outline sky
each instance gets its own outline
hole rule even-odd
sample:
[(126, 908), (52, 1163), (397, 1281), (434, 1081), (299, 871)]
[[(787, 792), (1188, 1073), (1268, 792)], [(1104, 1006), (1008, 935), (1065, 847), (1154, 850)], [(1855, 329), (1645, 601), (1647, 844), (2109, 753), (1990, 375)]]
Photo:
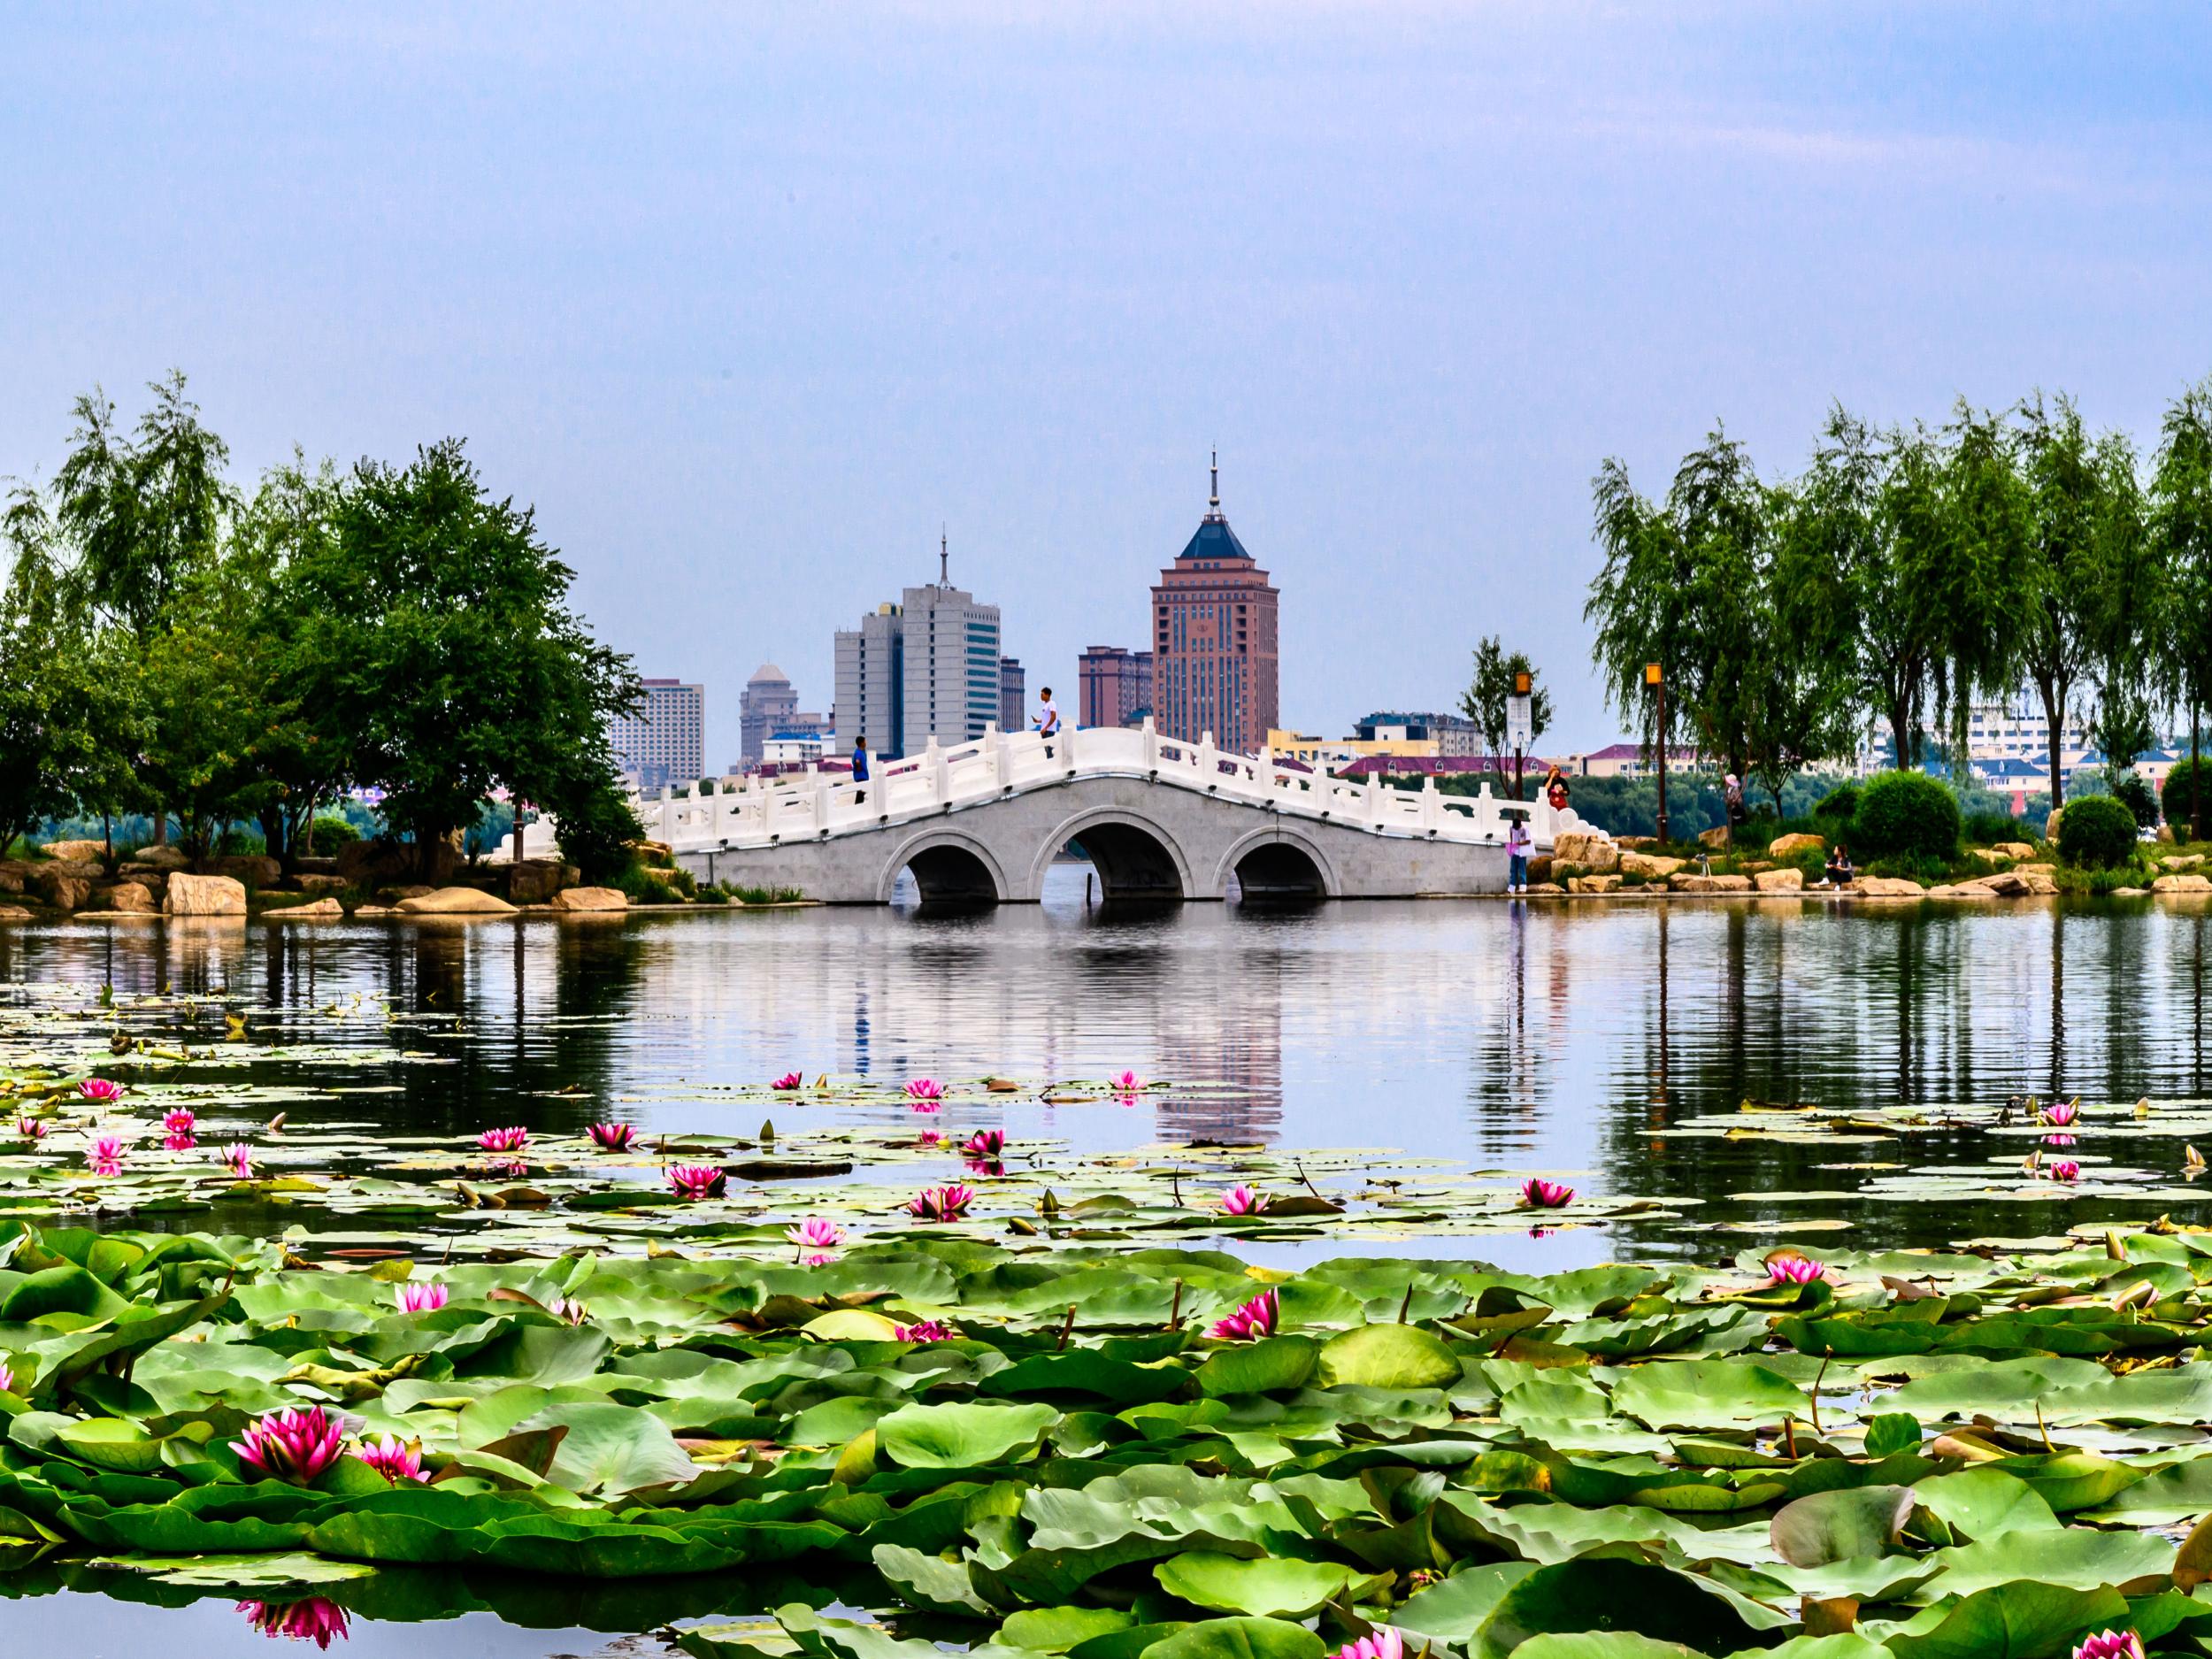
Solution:
[(1552, 750), (1595, 747), (1622, 730), (1589, 666), (1590, 477), (1612, 456), (1651, 494), (1718, 420), (1772, 472), (1800, 466), (1832, 402), (1886, 422), (2064, 389), (2093, 422), (2151, 438), (2166, 400), (2212, 370), (2212, 15), (2193, 5), (1211, 4), (704, 4), (11, 7), (0, 12), (0, 476), (43, 480), (61, 457), (73, 396), (97, 385), (134, 416), (148, 380), (179, 367), (246, 479), (291, 454), (403, 460), (419, 444), (462, 435), (494, 490), (528, 503), (577, 573), (577, 605), (644, 672), (705, 682), (710, 766), (735, 761), (742, 682), (772, 660), (826, 710), (834, 629), (934, 574), (941, 526), (956, 581), (1002, 608), (1007, 649), (1070, 701), (1083, 646), (1142, 641), (1149, 585), (1202, 513), (1214, 447), (1230, 522), (1281, 590), (1285, 723), (1333, 735), (1370, 709), (1453, 707), (1484, 634), (1530, 652), (1556, 697)]

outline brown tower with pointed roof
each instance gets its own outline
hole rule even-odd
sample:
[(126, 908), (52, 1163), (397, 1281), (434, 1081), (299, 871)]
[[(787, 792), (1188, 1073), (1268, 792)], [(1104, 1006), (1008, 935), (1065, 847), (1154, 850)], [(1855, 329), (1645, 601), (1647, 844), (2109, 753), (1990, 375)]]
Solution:
[(1249, 754), (1263, 746), (1268, 730), (1279, 724), (1278, 591), (1237, 538), (1221, 511), (1217, 453), (1208, 510), (1185, 549), (1153, 588), (1153, 703), (1156, 727), (1163, 735), (1193, 742), (1210, 731), (1222, 750)]

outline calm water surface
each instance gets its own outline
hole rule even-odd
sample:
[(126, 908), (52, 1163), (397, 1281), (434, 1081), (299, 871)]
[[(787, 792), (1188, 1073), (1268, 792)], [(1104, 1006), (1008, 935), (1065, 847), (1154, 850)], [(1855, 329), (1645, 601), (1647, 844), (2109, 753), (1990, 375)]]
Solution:
[[(1273, 913), (1212, 904), (1134, 914), (1087, 906), (1082, 867), (1058, 867), (1045, 905), (947, 918), (902, 910), (640, 916), (625, 921), (264, 926), (90, 924), (0, 931), (0, 996), (30, 1005), (62, 984), (211, 995), (300, 1018), (365, 993), (431, 1025), (458, 1064), (386, 1070), (378, 1051), (423, 1030), (364, 1018), (335, 1033), (364, 1048), (363, 1076), (403, 1090), (323, 1108), (403, 1132), (457, 1133), (513, 1119), (569, 1133), (610, 1109), (651, 1129), (746, 1132), (759, 1104), (716, 1100), (713, 1090), (795, 1070), (876, 1077), (1093, 1079), (1112, 1072), (1223, 1085), (1194, 1098), (1004, 1107), (1009, 1130), (1102, 1151), (1202, 1136), (1300, 1148), (1388, 1147), (1504, 1171), (1563, 1173), (1586, 1191), (1706, 1199), (1695, 1229), (1676, 1220), (1433, 1242), (1429, 1251), (1540, 1269), (1637, 1255), (1723, 1256), (1747, 1240), (1702, 1225), (1772, 1217), (1761, 1194), (1817, 1189), (1837, 1196), (1816, 1212), (1863, 1246), (2048, 1233), (2047, 1206), (1861, 1201), (1857, 1159), (1978, 1165), (2025, 1150), (1965, 1128), (1897, 1151), (1654, 1136), (1751, 1100), (1841, 1106), (1903, 1102), (1985, 1114), (2013, 1094), (2170, 1102), (2209, 1095), (2205, 1001), (2212, 919), (2204, 907), (2137, 902), (1972, 908), (1613, 902), (1563, 907), (1488, 902), (1349, 904)], [(157, 1640), (167, 1659), (269, 1652), (224, 1601), (161, 1610), (59, 1592), (0, 1602), (9, 1648), (138, 1655)], [(349, 1653), (517, 1655), (598, 1652), (609, 1635), (523, 1629), (477, 1614), (429, 1627), (357, 1621)], [(2075, 1221), (2104, 1208), (2141, 1220), (2157, 1210), (2085, 1198)], [(521, 1097), (572, 1084), (574, 1102)]]

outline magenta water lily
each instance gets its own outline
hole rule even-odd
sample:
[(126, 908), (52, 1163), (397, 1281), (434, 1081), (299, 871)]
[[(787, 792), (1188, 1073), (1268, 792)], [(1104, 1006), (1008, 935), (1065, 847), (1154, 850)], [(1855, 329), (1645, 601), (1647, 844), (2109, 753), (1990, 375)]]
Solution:
[(250, 1178), (254, 1170), (251, 1148), (243, 1142), (231, 1144), (225, 1151), (222, 1158), (234, 1178), (243, 1179)]
[(2070, 1183), (2077, 1181), (2079, 1176), (2079, 1164), (2074, 1160), (2055, 1160), (2044, 1167), (2048, 1178), (2055, 1181)]
[(1264, 1211), (1267, 1196), (1260, 1190), (1246, 1185), (1239, 1185), (1222, 1195), (1221, 1205), (1224, 1213), (1232, 1217), (1256, 1216)]
[(964, 1156), (972, 1159), (990, 1160), (1001, 1157), (1005, 1143), (1005, 1137), (1002, 1131), (994, 1129), (975, 1132), (963, 1143), (962, 1149)]
[(908, 1205), (909, 1211), (917, 1218), (927, 1222), (941, 1222), (957, 1219), (964, 1216), (975, 1195), (972, 1187), (956, 1184), (922, 1189)]
[(311, 1485), (338, 1459), (344, 1435), (342, 1425), (319, 1406), (286, 1409), (265, 1414), (245, 1428), (243, 1438), (230, 1446), (241, 1461), (267, 1478), (303, 1486)]
[(671, 1189), (680, 1197), (688, 1201), (700, 1200), (721, 1194), (726, 1181), (726, 1171), (718, 1166), (690, 1164), (671, 1164), (666, 1172)]
[(895, 1340), (902, 1342), (918, 1343), (940, 1342), (953, 1340), (955, 1333), (950, 1326), (938, 1320), (927, 1319), (910, 1325), (895, 1325)]
[(33, 1141), (42, 1139), (48, 1132), (47, 1125), (42, 1120), (27, 1115), (19, 1118), (16, 1126), (16, 1133), (19, 1138)]
[(1271, 1287), (1260, 1293), (1214, 1324), (1210, 1333), (1218, 1340), (1256, 1340), (1274, 1334), (1278, 1327), (1279, 1314), (1279, 1295), (1277, 1290)]
[(78, 1086), (79, 1094), (88, 1102), (102, 1104), (111, 1103), (119, 1099), (123, 1093), (122, 1086), (111, 1080), (96, 1077), (82, 1079)]
[(112, 1177), (120, 1173), (123, 1148), (123, 1142), (116, 1136), (104, 1136), (96, 1140), (91, 1151), (89, 1167), (94, 1174), (103, 1177)]
[(1776, 1286), (1809, 1284), (1825, 1279), (1826, 1269), (1824, 1263), (1799, 1255), (1777, 1256), (1767, 1263), (1770, 1281)]
[(440, 1280), (405, 1282), (395, 1287), (400, 1310), (409, 1313), (434, 1311), (446, 1306), (449, 1300), (448, 1287)]
[(602, 1149), (609, 1151), (624, 1151), (631, 1147), (635, 1133), (631, 1125), (614, 1122), (596, 1122), (588, 1125), (588, 1133), (591, 1140)]
[(1563, 1184), (1539, 1178), (1527, 1180), (1522, 1187), (1522, 1203), (1528, 1208), (1555, 1209), (1566, 1207), (1574, 1198), (1574, 1189)]
[(2064, 1128), (2075, 1124), (2079, 1112), (2079, 1103), (2078, 1100), (2073, 1102), (2055, 1103), (2047, 1109), (2044, 1114), (2047, 1122), (2055, 1127)]
[(421, 1448), (419, 1440), (403, 1441), (394, 1435), (363, 1440), (357, 1452), (360, 1459), (394, 1485), (405, 1481), (422, 1481), (426, 1479), (422, 1468)]
[(0, 1361), (0, 1393), (13, 1393), (15, 1386), (15, 1378), (12, 1369), (4, 1361)]
[(343, 1640), (349, 1638), (349, 1618), (345, 1609), (326, 1598), (317, 1597), (278, 1604), (249, 1600), (236, 1604), (252, 1628), (270, 1637), (313, 1640), (319, 1649), (327, 1649), (334, 1640)]
[(829, 1254), (843, 1244), (846, 1235), (843, 1228), (830, 1219), (819, 1217), (811, 1217), (786, 1231), (785, 1238), (797, 1248), (808, 1265), (822, 1265), (831, 1258)]
[(1356, 1640), (1333, 1651), (1326, 1659), (1403, 1659), (1403, 1641), (1400, 1632), (1392, 1627), (1383, 1626), (1376, 1629), (1369, 1636)]
[(164, 1129), (172, 1136), (191, 1136), (196, 1131), (196, 1116), (190, 1110), (180, 1108), (166, 1112), (162, 1120)]
[(526, 1147), (530, 1133), (526, 1126), (511, 1125), (488, 1129), (480, 1133), (477, 1140), (478, 1146), (486, 1152), (504, 1153), (518, 1151)]
[(933, 1079), (925, 1077), (910, 1080), (904, 1085), (903, 1093), (912, 1109), (918, 1111), (934, 1111), (941, 1109), (944, 1094), (941, 1086)]
[(2135, 1632), (2108, 1629), (2089, 1637), (2073, 1650), (2073, 1659), (2146, 1659), (2145, 1649), (2139, 1635)]
[(802, 1085), (803, 1078), (800, 1072), (794, 1070), (774, 1079), (770, 1087), (775, 1090), (787, 1092), (797, 1090)]

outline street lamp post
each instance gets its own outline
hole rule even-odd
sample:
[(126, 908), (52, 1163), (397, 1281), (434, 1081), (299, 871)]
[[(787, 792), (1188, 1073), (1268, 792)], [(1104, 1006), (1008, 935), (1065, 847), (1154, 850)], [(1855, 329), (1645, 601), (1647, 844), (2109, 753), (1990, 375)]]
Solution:
[(1523, 798), (1525, 772), (1524, 749), (1532, 739), (1532, 676), (1529, 671), (1517, 671), (1514, 679), (1513, 696), (1509, 707), (1509, 723), (1513, 746), (1514, 761), (1514, 799), (1517, 802)]
[(1657, 793), (1656, 834), (1659, 844), (1663, 847), (1668, 840), (1668, 817), (1666, 797), (1666, 762), (1667, 757), (1664, 687), (1661, 664), (1655, 662), (1645, 664), (1644, 681), (1655, 693), (1657, 764)]

